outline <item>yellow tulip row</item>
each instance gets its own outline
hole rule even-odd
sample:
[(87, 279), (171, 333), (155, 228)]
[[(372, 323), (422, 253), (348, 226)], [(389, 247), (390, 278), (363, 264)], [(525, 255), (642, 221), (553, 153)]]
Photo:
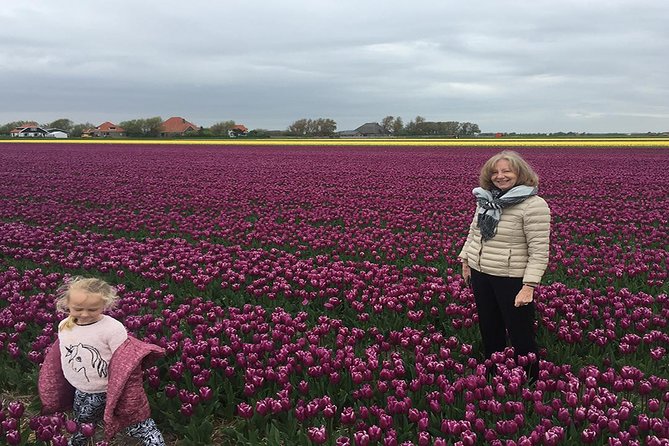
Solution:
[(413, 146), (434, 147), (438, 146), (517, 147), (656, 147), (669, 148), (669, 138), (629, 138), (500, 138), (443, 139), (375, 138), (348, 138), (344, 139), (336, 138), (308, 139), (286, 138), (256, 139), (177, 139), (173, 140), (159, 139), (71, 139), (65, 140), (43, 139), (25, 139), (7, 140), (3, 142), (43, 143), (54, 144), (102, 143), (109, 144), (151, 144), (174, 145), (239, 145), (268, 146), (284, 145), (293, 146)]

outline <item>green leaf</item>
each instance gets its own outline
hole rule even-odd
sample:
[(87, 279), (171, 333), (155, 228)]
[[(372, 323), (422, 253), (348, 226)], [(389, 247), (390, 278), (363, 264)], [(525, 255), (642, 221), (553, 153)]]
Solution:
[(272, 421), (268, 436), (269, 444), (272, 445), (279, 446), (282, 444), (281, 441), (281, 434), (279, 430), (273, 422)]

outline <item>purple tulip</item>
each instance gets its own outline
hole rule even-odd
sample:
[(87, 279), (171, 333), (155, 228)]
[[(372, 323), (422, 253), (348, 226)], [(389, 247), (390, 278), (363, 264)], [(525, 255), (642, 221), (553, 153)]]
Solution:
[(369, 436), (370, 441), (375, 441), (373, 442), (380, 440), (382, 436), (382, 430), (379, 426), (375, 425), (371, 425), (367, 430), (367, 432)]
[(82, 423), (80, 426), (80, 432), (86, 437), (92, 437), (95, 433), (95, 425), (91, 423)]
[(307, 429), (307, 433), (309, 440), (315, 444), (324, 444), (327, 440), (327, 434), (325, 426), (318, 427), (311, 427)]
[(65, 427), (67, 432), (71, 434), (72, 434), (78, 431), (79, 427), (76, 421), (72, 420), (67, 420), (65, 423)]
[(420, 431), (418, 435), (418, 446), (426, 446), (430, 445), (430, 443), (431, 437), (429, 433), (424, 431)]
[(335, 443), (336, 445), (337, 446), (350, 446), (350, 438), (341, 436), (337, 438)]
[(252, 417), (253, 415), (253, 407), (246, 403), (242, 402), (237, 405), (237, 411), (238, 415), (242, 417), (247, 419)]
[(370, 437), (367, 432), (363, 431), (356, 431), (354, 434), (354, 442), (355, 446), (367, 446), (371, 443)]
[(354, 411), (352, 407), (347, 407), (342, 410), (341, 415), (341, 423), (345, 425), (351, 425), (355, 422), (356, 418), (355, 409)]
[(52, 442), (52, 446), (67, 446), (68, 442), (68, 440), (66, 436), (62, 435), (58, 434), (60, 435), (54, 435), (51, 441)]
[(15, 418), (8, 418), (10, 419), (3, 420), (1, 424), (2, 428), (7, 431), (15, 430), (18, 429), (19, 425), (18, 420)]
[(190, 417), (193, 415), (194, 409), (193, 405), (190, 403), (186, 402), (181, 404), (180, 410), (180, 414), (184, 416), (185, 417)]
[(52, 440), (56, 432), (56, 427), (54, 426), (42, 426), (36, 431), (36, 435), (38, 439), (44, 442), (48, 442)]
[(21, 442), (21, 435), (19, 431), (15, 430), (8, 430), (5, 434), (5, 441), (6, 441), (8, 445), (12, 446), (19, 445)]
[(586, 444), (591, 444), (595, 442), (598, 436), (596, 431), (595, 431), (591, 428), (587, 428), (582, 431), (581, 436), (581, 441)]
[(205, 386), (206, 387), (201, 387), (199, 390), (199, 394), (203, 401), (208, 401), (212, 399), (214, 394), (213, 390), (209, 387)]
[(383, 446), (398, 446), (398, 441), (396, 435), (394, 435), (386, 434), (386, 435), (383, 440)]
[(169, 398), (174, 398), (178, 396), (179, 394), (179, 390), (175, 384), (171, 383), (166, 385), (164, 389), (165, 395)]
[(18, 401), (12, 401), (8, 404), (7, 409), (7, 411), (10, 416), (16, 419), (20, 419), (23, 414), (25, 410), (24, 404)]
[(660, 409), (660, 402), (657, 398), (652, 398), (647, 401), (649, 411), (653, 413), (658, 412)]

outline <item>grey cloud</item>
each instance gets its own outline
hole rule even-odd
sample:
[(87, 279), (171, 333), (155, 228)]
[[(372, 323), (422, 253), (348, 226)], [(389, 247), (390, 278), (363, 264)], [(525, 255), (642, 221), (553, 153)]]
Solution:
[(77, 122), (132, 119), (140, 117), (181, 115), (201, 126), (232, 118), (252, 128), (284, 128), (301, 117), (332, 117), (343, 130), (393, 114), (409, 121), (419, 114), (431, 120), (476, 121), (484, 131), (669, 131), (669, 91), (666, 85), (669, 63), (664, 55), (669, 42), (665, 19), (669, 14), (669, 3), (649, 0), (572, 0), (437, 2), (322, 0), (192, 2), (120, 0), (101, 9), (98, 2), (72, 0), (60, 2), (9, 2), (0, 13), (0, 123), (23, 119), (51, 120), (65, 116)]

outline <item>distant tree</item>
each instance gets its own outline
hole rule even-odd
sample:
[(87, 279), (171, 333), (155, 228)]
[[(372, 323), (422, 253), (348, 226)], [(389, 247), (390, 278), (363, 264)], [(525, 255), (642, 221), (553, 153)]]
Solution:
[(392, 123), (391, 128), (391, 130), (392, 134), (397, 135), (401, 134), (403, 132), (404, 128), (403, 122), (401, 117), (397, 116)]
[(156, 137), (160, 135), (163, 121), (161, 117), (152, 117), (154, 118), (132, 120), (119, 123), (119, 126), (123, 128), (128, 136), (133, 137)]
[(287, 134), (294, 136), (306, 136), (308, 131), (309, 119), (302, 118), (293, 122), (287, 129)]
[(437, 131), (435, 134), (439, 135), (446, 136), (454, 137), (458, 135), (460, 131), (460, 123), (456, 121), (447, 121), (445, 122), (438, 122)]
[(85, 130), (96, 127), (95, 126), (95, 125), (88, 122), (86, 123), (82, 123), (76, 124), (71, 127), (69, 131), (71, 137), (80, 137)]
[(420, 135), (421, 133), (421, 127), (424, 122), (425, 122), (425, 118), (419, 115), (413, 120), (408, 123), (405, 128), (405, 132), (409, 135)]
[(459, 125), (458, 134), (461, 136), (474, 136), (481, 133), (478, 124), (476, 124), (468, 122), (464, 122)]
[(389, 115), (389, 116), (384, 117), (381, 121), (381, 126), (385, 131), (389, 133), (393, 133), (393, 123), (395, 122), (395, 118), (394, 117)]
[(132, 137), (136, 137), (143, 136), (142, 127), (143, 129), (142, 123), (140, 119), (136, 119), (134, 120), (124, 121), (119, 123), (119, 126), (125, 130), (127, 136)]
[(144, 120), (143, 133), (144, 131), (145, 136), (155, 137), (160, 136), (163, 121), (160, 116), (149, 118)]
[(229, 120), (227, 121), (219, 122), (213, 125), (209, 129), (213, 136), (223, 136), (227, 137), (230, 129), (236, 125), (234, 120)]
[(54, 128), (66, 131), (66, 132), (70, 132), (74, 124), (72, 120), (66, 118), (62, 118), (54, 121), (48, 124), (47, 125), (46, 127), (50, 128)]
[(335, 121), (329, 118), (320, 118), (312, 122), (313, 124), (312, 131), (314, 136), (332, 136), (335, 132), (337, 128), (337, 125)]
[(443, 136), (447, 137), (470, 136), (474, 136), (480, 134), (480, 130), (477, 124), (467, 122), (463, 123), (455, 121), (426, 121), (422, 116), (418, 116), (404, 128), (404, 133), (408, 135), (419, 136)]
[(307, 119), (303, 118), (292, 123), (287, 130), (287, 134), (291, 136), (331, 136), (335, 133), (337, 126), (336, 122), (329, 118)]
[(461, 126), (459, 122), (455, 121), (448, 121), (446, 131), (447, 129), (447, 135), (452, 136), (456, 135), (459, 131), (460, 133)]
[(212, 132), (211, 129), (207, 128), (200, 127), (197, 131), (194, 136), (199, 137), (206, 138), (210, 137), (215, 136)]
[(254, 129), (250, 131), (249, 131), (247, 136), (253, 138), (269, 138), (270, 136), (270, 131), (266, 129)]

